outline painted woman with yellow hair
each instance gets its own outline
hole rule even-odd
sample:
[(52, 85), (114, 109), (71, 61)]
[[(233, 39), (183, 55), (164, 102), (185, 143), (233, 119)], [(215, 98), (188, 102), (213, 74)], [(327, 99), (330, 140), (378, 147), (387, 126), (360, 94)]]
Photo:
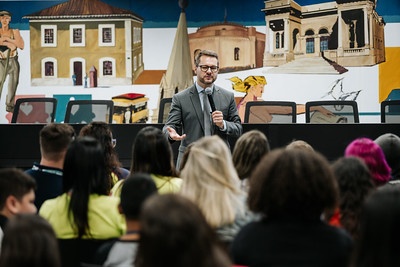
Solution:
[(232, 86), (235, 91), (240, 92), (246, 93), (244, 97), (240, 101), (237, 106), (238, 112), (242, 122), (244, 121), (245, 109), (246, 103), (250, 101), (262, 101), (261, 97), (264, 91), (264, 87), (267, 83), (267, 82), (264, 76), (249, 76), (242, 81), (240, 78), (236, 76), (228, 79), (233, 82)]
[[(264, 101), (261, 97), (264, 91), (264, 87), (267, 83), (267, 82), (264, 76), (249, 76), (242, 80), (236, 76), (229, 79), (233, 84), (232, 85), (234, 91), (245, 93), (245, 95), (239, 102), (237, 106), (238, 112), (242, 122), (244, 122), (245, 112), (247, 102), (256, 101)], [(258, 112), (251, 112), (251, 121), (254, 123), (266, 123), (271, 122), (273, 118), (272, 114), (289, 114), (292, 112), (291, 108), (282, 106), (261, 106), (256, 109), (251, 109)], [(321, 106), (317, 106), (310, 109), (312, 111), (317, 111), (321, 112), (324, 116), (329, 116), (333, 115), (330, 111)], [(305, 104), (297, 104), (296, 107), (297, 114), (305, 113)]]

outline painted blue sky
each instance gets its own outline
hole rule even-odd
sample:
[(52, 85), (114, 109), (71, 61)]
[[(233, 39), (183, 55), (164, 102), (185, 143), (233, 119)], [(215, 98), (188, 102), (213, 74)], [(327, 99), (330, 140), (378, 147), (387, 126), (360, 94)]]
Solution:
[[(189, 27), (197, 27), (209, 23), (224, 21), (225, 14), (227, 21), (236, 22), (248, 26), (252, 25), (255, 26), (265, 25), (264, 13), (260, 10), (264, 7), (264, 0), (189, 0), (189, 4), (186, 10), (186, 14), (187, 22)], [(102, 0), (107, 3), (122, 8), (131, 10), (141, 16), (145, 19), (144, 27), (154, 27), (158, 28), (167, 27), (176, 27), (180, 11), (178, 0)], [(13, 13), (13, 23), (19, 28), (24, 29), (28, 29), (28, 20), (22, 18), (23, 16), (60, 3), (65, 2), (65, 0), (60, 0), (56, 1), (50, 0), (33, 0), (29, 1), (9, 0), (0, 0), (0, 9), (8, 10)], [(386, 22), (400, 22), (400, 0), (378, 0), (377, 9), (379, 15), (383, 16)], [(332, 2), (327, 0), (297, 0), (296, 2), (301, 5), (307, 5), (328, 2)]]

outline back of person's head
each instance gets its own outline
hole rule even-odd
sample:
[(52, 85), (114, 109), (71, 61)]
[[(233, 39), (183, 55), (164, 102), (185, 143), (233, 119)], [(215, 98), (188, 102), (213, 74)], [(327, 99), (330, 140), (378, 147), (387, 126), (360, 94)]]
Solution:
[(222, 267), (231, 265), (228, 257), (225, 252), (219, 245), (214, 232), (207, 223), (202, 213), (196, 205), (189, 200), (181, 196), (174, 194), (165, 194), (161, 195), (153, 195), (144, 203), (140, 219), (141, 227), (141, 236), (135, 266), (142, 267), (153, 267), (166, 266), (185, 267), (189, 266), (194, 267), (219, 266)]
[(165, 176), (177, 176), (175, 166), (173, 160), (173, 154), (171, 146), (169, 142), (160, 129), (153, 126), (147, 126), (140, 130), (136, 136), (132, 149), (131, 173), (140, 172), (148, 173)]
[(120, 198), (121, 200), (120, 205), (123, 213), (127, 219), (138, 219), (143, 202), (151, 195), (157, 192), (157, 188), (153, 180), (149, 174), (143, 173), (135, 173), (126, 178), (122, 186)]
[(400, 137), (392, 133), (387, 133), (382, 135), (375, 139), (375, 143), (377, 143), (382, 149), (384, 153), (387, 162), (391, 168), (392, 170), (392, 178), (395, 179), (400, 179)]
[(181, 171), (182, 185), (180, 193), (195, 202), (203, 212), (208, 222), (212, 227), (216, 227), (233, 222), (237, 213), (242, 211), (240, 181), (233, 165), (230, 150), (222, 139), (216, 135), (204, 137), (193, 143), (185, 168)]
[(0, 267), (57, 267), (61, 266), (58, 245), (55, 233), (48, 222), (37, 214), (19, 214), (10, 219), (4, 232), (0, 261)]
[(100, 121), (94, 121), (84, 126), (83, 126), (78, 135), (82, 137), (85, 136), (89, 136), (94, 138), (99, 141), (103, 149), (106, 165), (109, 172), (113, 171), (117, 167), (121, 165), (118, 159), (117, 153), (114, 148), (115, 143), (114, 142), (112, 131), (108, 123)]
[(290, 150), (280, 149), (272, 151), (262, 159), (250, 178), (250, 189), (248, 197), (248, 201), (250, 209), (256, 212), (260, 212), (270, 218), (277, 218), (303, 220), (318, 219), (324, 211), (332, 211), (336, 206), (338, 194), (337, 186), (333, 172), (328, 162), (322, 155), (317, 152), (313, 152), (298, 149)]
[[(0, 170), (0, 212), (7, 207), (7, 201), (15, 202), (13, 201), (24, 202), (34, 200), (34, 192), (36, 189), (36, 183), (34, 179), (30, 176), (19, 169), (13, 168), (5, 168)], [(35, 213), (36, 209), (33, 203), (25, 203), (28, 207), (21, 207), (21, 212), (30, 212)], [(33, 198), (25, 201), (24, 198), (31, 193)], [(10, 197), (14, 198), (10, 200)], [(15, 212), (19, 212), (16, 209)]]
[(355, 156), (361, 158), (367, 165), (374, 179), (374, 183), (378, 186), (382, 185), (386, 183), (390, 180), (391, 174), (391, 169), (386, 161), (385, 156), (381, 147), (372, 140), (368, 138), (357, 138), (348, 145), (345, 150), (345, 156)]
[(312, 151), (314, 151), (314, 149), (310, 144), (303, 140), (293, 140), (293, 141), (289, 143), (286, 147), (286, 149), (302, 149)]
[(91, 137), (79, 137), (72, 142), (67, 151), (64, 163), (63, 186), (65, 192), (71, 192), (71, 199), (69, 207), (70, 211), (72, 211), (74, 221), (77, 226), (79, 235), (83, 235), (88, 228), (87, 220), (88, 204), (90, 194), (108, 195), (111, 188), (110, 181), (106, 172), (103, 154), (103, 150), (99, 142), (95, 139)]
[(399, 241), (400, 233), (399, 225), (400, 221), (400, 191), (398, 187), (386, 187), (375, 191), (367, 198), (362, 211), (361, 219), (360, 236), (355, 248), (355, 262), (354, 266), (371, 267), (377, 266), (382, 267), (400, 266), (400, 255), (399, 257), (400, 245)]
[(40, 141), (40, 146), (42, 157), (46, 159), (52, 161), (58, 161), (63, 159), (66, 151), (69, 145), (74, 138), (75, 132), (72, 126), (68, 124), (60, 123), (49, 123), (41, 129), (39, 141)]
[(339, 193), (340, 223), (354, 238), (358, 238), (359, 228), (359, 220), (362, 206), (367, 196), (373, 191), (375, 187), (372, 180), (373, 180), (371, 173), (365, 163), (359, 157), (343, 157), (335, 161), (332, 165), (339, 187)]
[(270, 146), (267, 138), (264, 133), (258, 130), (251, 130), (241, 135), (237, 141), (233, 150), (232, 159), (237, 172), (240, 179), (249, 178), (252, 172), (263, 156), (270, 151)]

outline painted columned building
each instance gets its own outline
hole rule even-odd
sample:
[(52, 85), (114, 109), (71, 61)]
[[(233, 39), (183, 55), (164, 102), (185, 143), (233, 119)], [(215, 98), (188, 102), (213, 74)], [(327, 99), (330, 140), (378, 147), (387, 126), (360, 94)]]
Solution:
[(371, 66), (385, 61), (384, 30), (384, 20), (376, 13), (376, 0), (342, 0), (305, 6), (301, 6), (292, 0), (266, 0), (264, 10), (267, 29), (266, 40), (266, 47), (263, 62), (264, 66), (279, 66), (294, 60), (307, 57), (322, 57), (334, 61), (343, 66)]

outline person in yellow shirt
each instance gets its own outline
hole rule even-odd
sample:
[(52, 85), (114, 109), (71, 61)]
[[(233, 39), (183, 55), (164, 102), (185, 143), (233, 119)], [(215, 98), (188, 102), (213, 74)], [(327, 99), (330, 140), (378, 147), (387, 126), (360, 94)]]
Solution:
[(74, 238), (95, 239), (106, 239), (120, 237), (125, 231), (125, 221), (123, 216), (118, 212), (119, 198), (109, 196), (110, 186), (110, 181), (108, 177), (104, 162), (104, 158), (101, 145), (98, 141), (91, 137), (80, 137), (72, 142), (67, 151), (64, 163), (63, 174), (63, 194), (56, 198), (45, 201), (39, 211), (39, 214), (47, 220), (53, 226), (58, 239), (70, 239)]

